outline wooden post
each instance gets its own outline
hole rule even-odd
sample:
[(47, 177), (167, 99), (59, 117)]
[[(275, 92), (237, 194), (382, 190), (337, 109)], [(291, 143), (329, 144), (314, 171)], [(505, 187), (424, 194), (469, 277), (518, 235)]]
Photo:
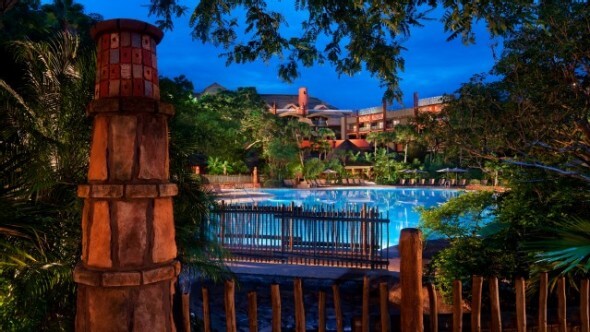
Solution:
[(566, 304), (566, 282), (565, 277), (562, 276), (558, 278), (557, 292), (558, 300), (558, 332), (567, 332)]
[(483, 277), (475, 275), (472, 278), (472, 297), (471, 320), (471, 332), (481, 332), (481, 301), (483, 281)]
[(454, 280), (453, 283), (453, 332), (462, 332), (462, 317), (463, 313), (462, 298), (462, 284), (460, 280)]
[(208, 290), (206, 287), (202, 287), (203, 308), (203, 312), (204, 330), (206, 332), (211, 332), (211, 323), (210, 316), (209, 297)]
[(234, 280), (229, 280), (225, 282), (225, 303), (226, 325), (226, 332), (236, 332), (237, 330), (236, 322), (235, 301), (235, 284)]
[(337, 332), (343, 332), (343, 319), (341, 305), (341, 301), (340, 297), (339, 286), (335, 284), (333, 286), (332, 284), (334, 307), (335, 311), (337, 328)]
[(370, 280), (369, 278), (366, 274), (363, 278), (363, 282), (362, 303), (362, 332), (369, 332), (370, 328), (369, 324), (369, 306), (370, 284)]
[(272, 314), (272, 332), (281, 332), (281, 302), (279, 284), (271, 284), (271, 292)]
[[(289, 220), (289, 252), (292, 252), (293, 250), (293, 230), (294, 232), (293, 224), (293, 220), (291, 217)], [(291, 202), (291, 206), (290, 210), (292, 216), (294, 209), (294, 206), (295, 208), (294, 202)]]
[(423, 304), (422, 281), (422, 247), (421, 230), (413, 228), (406, 228), (401, 231), (399, 247), (400, 251), (400, 273), (401, 295), (401, 331), (414, 331), (418, 332), (423, 331)]
[(525, 293), (526, 287), (525, 281), (523, 277), (517, 277), (515, 280), (516, 304), (517, 332), (527, 332), (526, 311), (526, 297)]
[(490, 332), (499, 332), (502, 330), (501, 315), (500, 303), (499, 296), (499, 292), (498, 277), (490, 277), (488, 280), (490, 297), (491, 313)]
[(363, 255), (363, 256), (367, 254), (367, 219), (367, 209), (366, 204), (363, 204), (361, 211), (361, 251)]
[(548, 272), (544, 272), (539, 275), (540, 280), (539, 291), (539, 296), (538, 319), (538, 332), (548, 332), (547, 319), (547, 310), (548, 288)]
[(184, 330), (185, 332), (189, 332), (191, 331), (191, 327), (190, 306), (190, 293), (182, 293), (181, 297), (182, 299), (183, 324)]
[(319, 291), (318, 304), (318, 332), (325, 332), (326, 330), (326, 315), (325, 311), (326, 301), (326, 295), (325, 291)]
[(226, 221), (225, 223), (226, 217), (226, 210), (225, 201), (221, 199), (220, 212), (220, 218), (219, 222), (220, 232), (220, 241), (221, 245), (225, 245), (225, 233)]
[(258, 331), (257, 310), (257, 293), (253, 291), (252, 291), (248, 293), (248, 308), (249, 326), (249, 330), (252, 332), (256, 332)]
[(580, 287), (580, 314), (581, 328), (581, 332), (590, 332), (590, 310), (589, 306), (590, 290), (590, 279), (582, 279)]
[(435, 285), (431, 283), (430, 282), (427, 286), (429, 299), (430, 313), (429, 312), (430, 320), (430, 331), (433, 332), (438, 332), (438, 302), (436, 290)]
[(295, 312), (295, 332), (305, 332), (306, 323), (305, 320), (305, 314), (303, 296), (302, 286), (302, 282), (300, 278), (294, 278), (294, 290)]
[(386, 282), (382, 282), (379, 286), (380, 300), (380, 306), (381, 328), (381, 332), (390, 332), (390, 321), (388, 303), (388, 286)]

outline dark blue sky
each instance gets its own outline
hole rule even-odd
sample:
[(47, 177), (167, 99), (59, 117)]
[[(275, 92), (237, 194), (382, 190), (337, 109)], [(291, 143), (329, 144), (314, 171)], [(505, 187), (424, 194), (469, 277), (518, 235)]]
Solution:
[[(299, 86), (306, 86), (310, 94), (342, 109), (357, 109), (380, 105), (383, 91), (379, 86), (379, 80), (366, 72), (360, 73), (352, 77), (345, 76), (339, 77), (328, 63), (310, 68), (301, 68), (301, 77), (291, 84), (283, 82), (277, 76), (277, 62), (266, 63), (260, 62), (243, 65), (234, 64), (225, 67), (225, 59), (218, 56), (223, 50), (191, 39), (187, 16), (176, 20), (174, 30), (166, 32), (163, 40), (158, 47), (159, 71), (161, 75), (172, 77), (184, 74), (191, 80), (198, 91), (215, 82), (231, 89), (247, 86), (255, 86), (259, 93), (277, 93), (296, 94)], [(467, 82), (473, 74), (489, 71), (493, 65), (491, 45), (494, 44), (482, 23), (476, 26), (477, 44), (464, 46), (459, 39), (447, 42), (442, 25), (433, 13), (434, 20), (426, 22), (424, 28), (412, 28), (411, 35), (402, 45), (407, 49), (403, 54), (405, 61), (405, 71), (401, 73), (401, 88), (404, 95), (404, 106), (411, 106), (413, 92), (417, 91), (421, 97), (429, 97), (454, 92), (463, 82)], [(148, 17), (147, 0), (84, 0), (78, 2), (85, 6), (86, 13), (100, 13), (105, 19), (122, 18), (132, 18), (154, 23), (157, 17)], [(294, 18), (289, 29), (296, 29), (299, 25)], [(283, 7), (288, 7), (292, 1), (283, 1)], [(191, 9), (195, 2), (184, 2)]]

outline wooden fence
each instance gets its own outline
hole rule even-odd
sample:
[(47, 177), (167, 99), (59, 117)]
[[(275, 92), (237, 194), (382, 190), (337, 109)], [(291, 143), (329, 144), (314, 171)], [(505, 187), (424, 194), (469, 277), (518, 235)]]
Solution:
[(221, 206), (210, 215), (221, 245), (231, 253), (229, 260), (265, 262), (276, 262), (292, 264), (307, 264), (364, 268), (386, 269), (388, 265), (388, 248), (389, 220), (381, 217), (381, 213), (375, 208), (362, 207), (357, 209), (340, 210), (329, 206), (319, 207), (298, 207), (293, 204), (286, 206), (226, 205), (222, 202)]
[[(365, 332), (376, 330), (385, 332), (391, 331), (390, 316), (388, 304), (388, 286), (386, 282), (379, 283), (379, 322), (376, 324), (370, 320), (370, 279), (366, 275), (363, 279), (362, 292), (362, 307), (358, 321), (358, 325), (353, 322), (351, 327), (353, 331)], [(224, 307), (226, 332), (233, 332), (245, 330), (245, 326), (238, 326), (236, 305), (235, 284), (234, 280), (227, 280), (224, 285)], [(294, 313), (288, 315), (294, 317), (294, 332), (306, 332), (306, 310), (304, 300), (304, 292), (301, 278), (295, 278), (293, 284)], [(270, 284), (270, 298), (272, 314), (271, 323), (272, 332), (280, 332), (284, 326), (281, 291), (279, 284)], [(250, 290), (247, 295), (247, 324), (249, 332), (257, 332), (259, 324), (258, 311), (258, 293)], [(335, 284), (331, 286), (332, 294), (332, 303), (336, 321), (336, 332), (343, 332), (347, 327), (344, 320), (352, 318), (343, 316), (342, 304), (339, 285)], [(320, 290), (317, 295), (317, 317), (314, 317), (318, 332), (325, 332), (327, 327), (326, 321), (327, 295), (326, 290)], [(212, 332), (211, 307), (211, 299), (208, 287), (202, 287), (201, 291), (203, 332)], [(185, 331), (190, 331), (190, 319), (188, 313), (188, 294), (183, 294), (183, 302), (184, 310), (183, 325)], [(370, 327), (371, 323), (379, 326)]]
[[(359, 332), (378, 331), (388, 332), (393, 331), (411, 332), (428, 331), (451, 331), (456, 332), (469, 330), (474, 332), (489, 331), (519, 332), (532, 331), (546, 332), (553, 331), (563, 332), (570, 331), (590, 332), (590, 282), (587, 278), (579, 282), (579, 313), (567, 313), (566, 281), (564, 277), (559, 278), (555, 289), (557, 300), (556, 308), (557, 318), (550, 322), (548, 318), (549, 281), (548, 273), (541, 273), (538, 285), (538, 294), (536, 315), (527, 312), (527, 302), (526, 287), (527, 281), (523, 278), (517, 278), (512, 281), (502, 280), (514, 289), (514, 300), (513, 312), (502, 311), (500, 299), (501, 284), (497, 277), (487, 277), (488, 293), (484, 294), (484, 277), (476, 275), (472, 277), (471, 288), (470, 317), (465, 316), (462, 283), (455, 280), (453, 287), (452, 317), (450, 326), (440, 326), (439, 307), (437, 292), (433, 284), (424, 285), (429, 302), (429, 311), (423, 312), (424, 295), (422, 281), (422, 243), (420, 231), (415, 229), (404, 229), (401, 234), (400, 245), (400, 270), (401, 296), (399, 324), (392, 324), (390, 313), (389, 288), (386, 282), (379, 283), (377, 300), (370, 301), (370, 279), (366, 275), (363, 279), (362, 294), (362, 310), (357, 315), (361, 318), (350, 326), (350, 330)], [(238, 326), (236, 318), (235, 285), (233, 281), (226, 281), (224, 292), (224, 309), (227, 332), (245, 330), (244, 326)], [(294, 313), (288, 313), (295, 318), (295, 332), (306, 331), (306, 310), (303, 298), (302, 279), (295, 278), (293, 287)], [(272, 332), (280, 332), (283, 327), (280, 290), (278, 284), (270, 284), (270, 290), (272, 317)], [(251, 290), (247, 296), (248, 331), (258, 332), (258, 317), (257, 292)], [(342, 332), (345, 328), (345, 320), (352, 317), (343, 317), (339, 285), (332, 285), (332, 297), (336, 322), (336, 332)], [(326, 332), (326, 292), (320, 289), (317, 299), (317, 331)], [(211, 314), (208, 288), (202, 288), (202, 298), (204, 331), (211, 332)], [(183, 296), (184, 313), (184, 327), (190, 332), (190, 321), (188, 313), (188, 294)], [(489, 300), (489, 315), (482, 316), (483, 298)], [(503, 323), (502, 318), (510, 314), (515, 316), (515, 322)], [(568, 317), (577, 317), (576, 323), (568, 322)]]
[[(580, 282), (579, 325), (568, 324), (567, 320), (566, 289), (566, 282), (564, 277), (558, 278), (556, 290), (557, 298), (557, 321), (553, 324), (548, 324), (548, 292), (549, 286), (547, 273), (541, 273), (538, 288), (539, 292), (537, 313), (535, 324), (529, 324), (532, 315), (527, 314), (526, 280), (520, 276), (512, 282), (508, 281), (514, 289), (514, 314), (516, 318), (515, 327), (509, 330), (518, 332), (533, 331), (538, 331), (542, 332), (555, 331), (563, 332), (570, 331), (590, 332), (589, 287), (589, 280), (585, 279)], [(421, 232), (416, 229), (403, 229), (401, 236), (400, 245), (401, 317), (401, 331), (423, 331), (424, 327), (422, 302), (424, 304), (422, 281), (422, 255)], [(487, 326), (485, 331), (497, 332), (509, 329), (503, 329), (499, 282), (497, 277), (488, 277), (489, 318), (486, 322), (482, 322), (483, 276), (473, 275), (472, 280), (471, 295), (470, 330), (474, 332), (484, 331), (483, 326)], [(453, 284), (452, 323), (452, 332), (463, 331), (463, 293), (461, 281), (456, 280)], [(439, 324), (437, 296), (435, 286), (428, 283), (427, 287), (430, 307), (429, 318), (429, 331), (439, 332)]]

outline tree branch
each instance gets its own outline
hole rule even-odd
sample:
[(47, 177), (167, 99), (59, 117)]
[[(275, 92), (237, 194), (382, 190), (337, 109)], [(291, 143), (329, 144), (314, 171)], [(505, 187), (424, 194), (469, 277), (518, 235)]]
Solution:
[(557, 173), (558, 174), (583, 180), (585, 182), (590, 183), (590, 177), (574, 171), (569, 171), (559, 168), (542, 164), (535, 162), (532, 163), (528, 162), (524, 162), (506, 158), (505, 159), (501, 159), (501, 161), (509, 164), (521, 166), (526, 167), (538, 168)]

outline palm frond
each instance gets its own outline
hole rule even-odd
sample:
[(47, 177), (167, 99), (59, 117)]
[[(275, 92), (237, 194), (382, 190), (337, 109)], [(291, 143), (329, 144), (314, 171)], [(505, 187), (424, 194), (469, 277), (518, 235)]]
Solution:
[(552, 266), (554, 270), (559, 270), (562, 274), (566, 274), (579, 268), (584, 273), (588, 273), (590, 269), (590, 220), (586, 219), (573, 219), (569, 221), (564, 221), (553, 228), (552, 236), (532, 242), (527, 244), (526, 247), (531, 250), (537, 251), (536, 258), (536, 263), (545, 264)]

